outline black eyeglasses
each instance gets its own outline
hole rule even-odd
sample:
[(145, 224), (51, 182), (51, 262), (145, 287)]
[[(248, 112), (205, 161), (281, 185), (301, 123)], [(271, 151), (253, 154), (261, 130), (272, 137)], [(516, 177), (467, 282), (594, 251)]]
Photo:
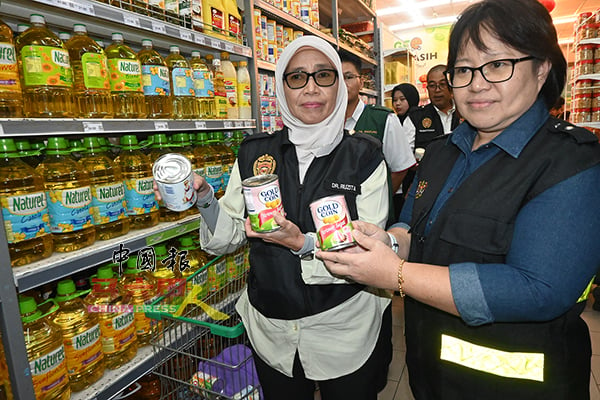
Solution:
[(473, 79), (475, 71), (479, 71), (484, 79), (488, 82), (493, 83), (498, 83), (510, 80), (513, 76), (515, 65), (520, 62), (535, 59), (534, 55), (520, 58), (512, 59), (503, 59), (491, 61), (475, 68), (471, 67), (457, 67), (451, 68), (444, 72), (449, 84), (453, 88), (462, 88), (470, 85)]
[(354, 74), (348, 73), (349, 74), (344, 74), (344, 78), (345, 80), (349, 80), (362, 77), (358, 74)]
[(445, 90), (448, 86), (446, 82), (442, 82), (440, 83), (428, 83), (426, 87), (430, 90)]
[(283, 74), (283, 78), (287, 85), (291, 89), (301, 89), (307, 85), (310, 77), (312, 77), (317, 86), (324, 87), (329, 87), (335, 84), (338, 76), (337, 70), (333, 69), (323, 69), (310, 73), (302, 71), (296, 71)]

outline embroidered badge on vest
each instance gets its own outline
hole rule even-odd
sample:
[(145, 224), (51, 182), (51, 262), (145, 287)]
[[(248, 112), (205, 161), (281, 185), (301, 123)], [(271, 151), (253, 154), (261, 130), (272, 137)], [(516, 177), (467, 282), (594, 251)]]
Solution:
[(415, 199), (416, 199), (420, 198), (423, 194), (428, 184), (428, 182), (426, 181), (419, 181), (415, 194)]
[(253, 165), (253, 171), (255, 176), (260, 175), (273, 174), (275, 170), (276, 166), (276, 162), (271, 155), (265, 154), (256, 159)]
[(421, 121), (423, 127), (426, 128), (430, 128), (432, 125), (432, 121), (429, 117), (425, 117), (424, 119), (423, 117), (422, 123)]

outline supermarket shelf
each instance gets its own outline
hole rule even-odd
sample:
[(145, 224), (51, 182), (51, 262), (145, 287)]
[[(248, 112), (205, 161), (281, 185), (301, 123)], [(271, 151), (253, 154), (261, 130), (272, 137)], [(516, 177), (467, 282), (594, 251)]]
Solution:
[(259, 60), (258, 59), (257, 64), (258, 69), (275, 72), (275, 69), (276, 65), (272, 63), (265, 61)]
[(113, 32), (122, 32), (127, 43), (140, 43), (142, 39), (147, 38), (152, 39), (156, 48), (168, 49), (170, 45), (179, 45), (183, 53), (189, 53), (193, 50), (197, 50), (199, 46), (209, 49), (220, 51), (225, 51), (245, 57), (251, 57), (253, 53), (251, 48), (209, 36), (202, 33), (140, 14), (115, 7), (97, 1), (89, 0), (6, 0), (2, 2), (2, 13), (26, 22), (31, 13), (38, 13), (44, 15), (48, 24), (70, 30), (74, 22), (85, 23), (91, 35), (98, 35), (104, 38), (110, 38)]
[(600, 122), (587, 122), (583, 123), (578, 123), (575, 125), (589, 128), (600, 129)]
[(596, 74), (591, 74), (581, 75), (577, 76), (575, 80), (600, 80), (600, 73)]
[(198, 229), (200, 224), (200, 217), (196, 215), (187, 217), (179, 221), (167, 223), (161, 223), (155, 227), (138, 230), (133, 230), (127, 234), (116, 238), (104, 241), (96, 241), (92, 246), (70, 253), (54, 253), (48, 258), (20, 267), (13, 268), (14, 279), (19, 293), (90, 268), (95, 265), (112, 260), (113, 252), (120, 250), (120, 245), (132, 252), (164, 241)]
[(296, 18), (282, 10), (271, 5), (262, 0), (255, 0), (254, 5), (267, 15), (284, 24), (299, 30), (301, 30), (319, 37), (329, 42), (334, 45), (336, 45), (336, 40), (331, 36), (326, 34)]
[(9, 136), (17, 136), (40, 135), (46, 136), (57, 135), (122, 133), (127, 132), (155, 132), (201, 130), (246, 129), (256, 128), (256, 121), (252, 119), (246, 120), (169, 120), (135, 119), (131, 120), (121, 119), (0, 119), (0, 135)]
[[(338, 8), (338, 13), (339, 25), (364, 21), (371, 20), (376, 17), (376, 12), (360, 0), (346, 0), (343, 2), (339, 1), (337, 2)], [(320, 19), (326, 21), (331, 21), (333, 17), (331, 7), (323, 6), (319, 2), (319, 6)], [(322, 4), (330, 4), (325, 2)]]
[(346, 44), (339, 42), (339, 47), (345, 51), (354, 55), (358, 57), (365, 62), (374, 65), (378, 65), (378, 64), (375, 59), (372, 58), (367, 56), (358, 50), (353, 48)]
[(379, 92), (375, 90), (371, 89), (364, 88), (360, 90), (360, 93), (363, 94), (370, 96), (376, 97), (379, 96)]
[(600, 44), (600, 38), (593, 38), (591, 39), (584, 39), (578, 42), (576, 46), (588, 44)]

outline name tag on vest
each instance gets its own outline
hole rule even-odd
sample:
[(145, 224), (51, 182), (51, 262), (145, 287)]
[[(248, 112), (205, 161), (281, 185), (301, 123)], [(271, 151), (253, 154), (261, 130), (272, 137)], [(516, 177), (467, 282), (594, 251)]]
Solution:
[(355, 194), (360, 194), (360, 186), (357, 187), (356, 185), (347, 183), (335, 182), (331, 182), (329, 187), (333, 190), (337, 191), (348, 192)]

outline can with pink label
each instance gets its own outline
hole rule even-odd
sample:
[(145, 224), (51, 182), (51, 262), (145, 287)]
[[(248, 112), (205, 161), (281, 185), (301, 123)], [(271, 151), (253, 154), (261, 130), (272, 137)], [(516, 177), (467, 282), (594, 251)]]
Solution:
[(179, 212), (187, 210), (195, 204), (197, 199), (197, 194), (193, 187), (193, 170), (190, 162), (185, 156), (175, 153), (168, 153), (161, 156), (154, 162), (153, 169), (153, 175), (163, 202), (168, 209)]
[(253, 231), (262, 233), (276, 231), (281, 227), (274, 220), (275, 213), (284, 214), (277, 174), (269, 174), (250, 177), (242, 181), (243, 192), (247, 211), (248, 213)]
[(343, 195), (335, 195), (323, 198), (311, 203), (310, 206), (312, 217), (316, 228), (317, 238), (320, 248), (325, 251), (337, 250), (343, 248), (355, 245), (351, 233), (353, 227), (349, 217), (348, 211), (345, 199)]

